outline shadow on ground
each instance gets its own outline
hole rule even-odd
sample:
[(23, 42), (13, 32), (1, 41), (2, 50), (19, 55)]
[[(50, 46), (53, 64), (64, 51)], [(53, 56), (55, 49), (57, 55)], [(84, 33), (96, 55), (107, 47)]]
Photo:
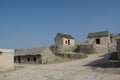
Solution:
[(101, 58), (92, 62), (90, 62), (90, 63), (83, 66), (90, 66), (93, 71), (96, 72), (102, 73), (113, 74), (119, 74), (120, 76), (120, 62), (119, 62), (116, 60), (109, 60), (109, 58), (111, 54), (109, 53), (106, 54), (99, 57), (101, 57)]
[(108, 53), (99, 57), (101, 57), (102, 58), (92, 62), (88, 63), (90, 64), (83, 65), (86, 66), (96, 67), (109, 68), (120, 68), (120, 63), (116, 60), (109, 60), (109, 58), (111, 54), (112, 53)]

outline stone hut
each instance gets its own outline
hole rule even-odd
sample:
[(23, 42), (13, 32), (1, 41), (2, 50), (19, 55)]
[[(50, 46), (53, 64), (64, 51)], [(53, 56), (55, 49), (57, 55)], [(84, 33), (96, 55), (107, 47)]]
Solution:
[(19, 52), (19, 50), (15, 52), (15, 56), (14, 59), (15, 63), (28, 63), (41, 64), (52, 62), (55, 58), (55, 56), (49, 48), (50, 47), (43, 47), (41, 48), (36, 48), (24, 50), (20, 50)]
[(0, 49), (0, 71), (6, 71), (4, 70), (14, 69), (14, 50), (12, 49)]
[(115, 40), (112, 34), (111, 34), (107, 31), (101, 31), (99, 32), (95, 32), (89, 33), (87, 38), (87, 42), (89, 45), (93, 45), (95, 49), (95, 53), (107, 53), (112, 52), (116, 50), (115, 47), (116, 49), (115, 44)]
[(106, 43), (106, 45), (111, 43), (111, 36), (109, 32), (107, 31), (100, 31), (102, 32), (97, 32), (89, 33), (87, 38), (88, 40), (89, 45), (90, 44), (94, 44), (105, 45)]
[(69, 34), (57, 33), (57, 34), (54, 39), (56, 47), (57, 46), (71, 46), (69, 45), (74, 46), (75, 42), (74, 37), (73, 37)]
[(118, 39), (117, 40), (117, 53), (118, 59), (120, 62), (120, 38)]

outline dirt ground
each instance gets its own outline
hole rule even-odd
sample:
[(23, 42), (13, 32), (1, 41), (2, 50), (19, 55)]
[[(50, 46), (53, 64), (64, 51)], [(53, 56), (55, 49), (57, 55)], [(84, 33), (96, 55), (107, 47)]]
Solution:
[(23, 65), (15, 64), (15, 66), (19, 66), (16, 68), (17, 70), (6, 72), (0, 74), (0, 80), (120, 80), (120, 68), (118, 63), (116, 61), (115, 63), (108, 61), (109, 54), (105, 54), (101, 53), (102, 54), (93, 54), (88, 56), (90, 57), (86, 58), (77, 60), (66, 62), (52, 64), (38, 65), (40, 64), (35, 65), (31, 65), (27, 64), (28, 65)]

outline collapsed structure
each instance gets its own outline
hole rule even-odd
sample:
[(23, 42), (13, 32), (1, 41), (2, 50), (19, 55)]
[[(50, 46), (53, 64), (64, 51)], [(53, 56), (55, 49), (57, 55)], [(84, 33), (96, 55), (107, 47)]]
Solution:
[(61, 46), (59, 45), (64, 46), (70, 45), (74, 46), (75, 42), (74, 37), (73, 37), (69, 34), (57, 33), (56, 37), (54, 39), (56, 47), (57, 46)]
[(15, 63), (34, 63), (41, 64), (48, 63), (54, 60), (55, 58), (54, 54), (53, 54), (49, 48), (50, 47), (42, 47), (40, 48), (36, 48), (24, 50), (17, 51), (16, 50), (14, 59)]
[(116, 51), (116, 40), (115, 36), (111, 34), (107, 31), (101, 31), (99, 32), (95, 32), (89, 33), (87, 37), (87, 41), (85, 43), (81, 44), (75, 44), (75, 38), (69, 34), (57, 33), (57, 34), (54, 39), (55, 45), (51, 47), (51, 51), (49, 48), (49, 47), (36, 48), (24, 50), (16, 51), (15, 54), (14, 61), (17, 63), (39, 63), (37, 64), (42, 63), (48, 63), (54, 61), (56, 57), (54, 56), (58, 55), (63, 57), (74, 58), (82, 58), (87, 56), (83, 54), (99, 53), (108, 53)]
[(120, 62), (120, 38), (118, 39), (117, 40), (117, 57)]
[(116, 42), (112, 34), (111, 34), (107, 31), (101, 31), (99, 32), (95, 32), (89, 33), (87, 38), (87, 42), (89, 45), (93, 45), (95, 50), (95, 53), (107, 53), (112, 51), (110, 50), (115, 50), (116, 47), (114, 46), (116, 46), (115, 43)]
[(0, 71), (6, 71), (4, 70), (14, 69), (14, 50), (12, 49), (0, 49)]
[(110, 33), (107, 31), (100, 31), (102, 32), (97, 32), (89, 33), (87, 39), (88, 39), (88, 43), (91, 44), (96, 44), (103, 45), (107, 45), (111, 43), (112, 42), (111, 39), (112, 41)]

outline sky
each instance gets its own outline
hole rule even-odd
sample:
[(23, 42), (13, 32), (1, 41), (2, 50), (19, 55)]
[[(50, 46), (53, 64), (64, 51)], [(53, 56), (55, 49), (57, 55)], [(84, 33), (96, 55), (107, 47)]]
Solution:
[(120, 29), (120, 0), (0, 0), (0, 48), (22, 49), (27, 48), (32, 48), (37, 47), (54, 45), (54, 38), (58, 32), (60, 32), (66, 34), (71, 34), (75, 39), (76, 43), (81, 42), (86, 40), (87, 38), (88, 33), (91, 32), (103, 31), (107, 30), (111, 33), (116, 34), (120, 33), (119, 31)]

